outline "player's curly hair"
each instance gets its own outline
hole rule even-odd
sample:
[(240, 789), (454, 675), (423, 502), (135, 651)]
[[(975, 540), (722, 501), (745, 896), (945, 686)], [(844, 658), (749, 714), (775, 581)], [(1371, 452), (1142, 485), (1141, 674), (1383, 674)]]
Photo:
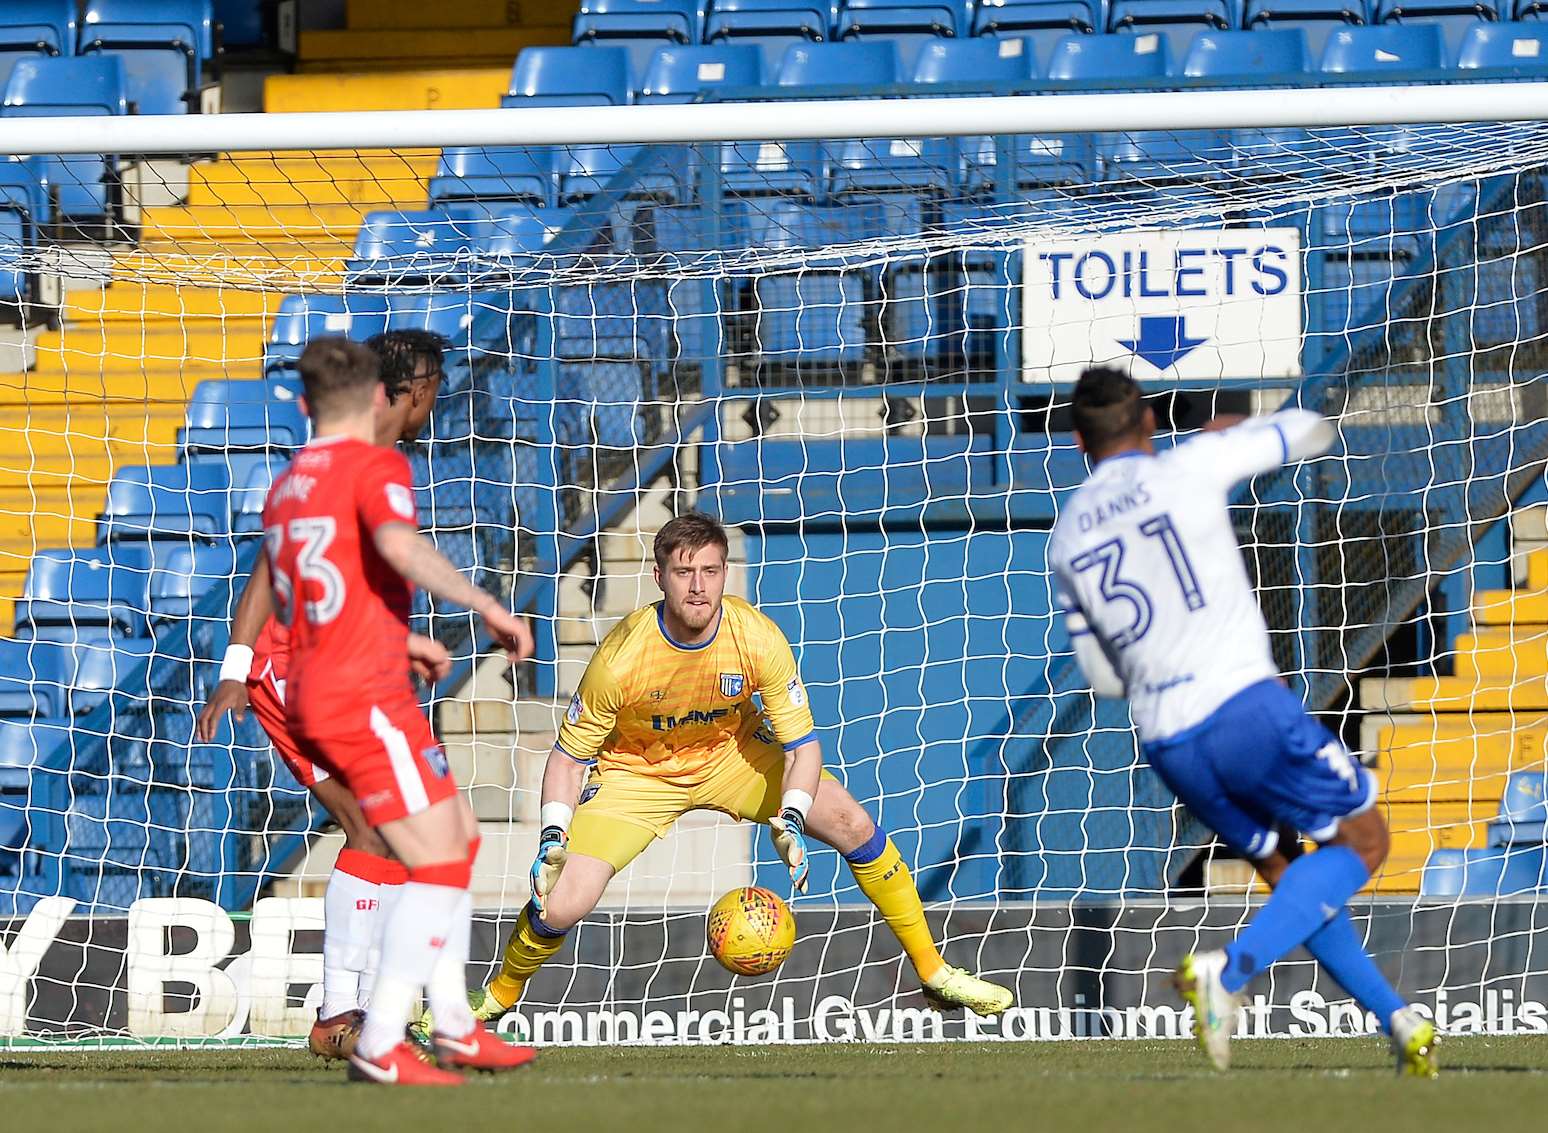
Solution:
[(1072, 415), (1075, 429), (1088, 453), (1099, 454), (1138, 430), (1144, 418), (1145, 402), (1141, 388), (1131, 376), (1119, 370), (1107, 367), (1092, 367), (1082, 373), (1072, 392)]
[(416, 329), (394, 329), (372, 336), (365, 345), (376, 354), (381, 364), (381, 379), (390, 402), (407, 392), (421, 364), (428, 361), (434, 373), (443, 371), (445, 354), (452, 344), (447, 337), (431, 331)]
[(687, 512), (668, 521), (656, 534), (653, 549), (656, 566), (664, 570), (679, 549), (691, 554), (707, 546), (718, 545), (724, 554), (729, 553), (729, 540), (724, 527), (715, 519), (701, 512)]

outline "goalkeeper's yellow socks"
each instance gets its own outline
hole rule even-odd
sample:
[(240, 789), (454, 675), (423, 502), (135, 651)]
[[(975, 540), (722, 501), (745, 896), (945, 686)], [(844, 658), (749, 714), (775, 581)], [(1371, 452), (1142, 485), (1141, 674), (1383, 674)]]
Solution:
[(508, 1009), (518, 1001), (526, 983), (546, 961), (558, 952), (563, 945), (566, 934), (545, 925), (529, 903), (522, 912), (505, 950), (500, 971), (484, 991), (504, 1009)]
[(918, 892), (897, 848), (879, 826), (872, 837), (863, 845), (844, 855), (861, 890), (876, 907), (898, 939), (922, 981), (928, 981), (944, 968), (944, 962), (933, 940)]

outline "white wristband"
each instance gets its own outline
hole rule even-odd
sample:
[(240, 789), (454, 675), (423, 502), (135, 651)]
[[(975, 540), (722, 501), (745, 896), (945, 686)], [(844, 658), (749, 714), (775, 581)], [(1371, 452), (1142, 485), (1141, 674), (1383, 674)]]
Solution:
[(254, 653), (250, 645), (230, 644), (227, 648), (220, 669), (219, 677), (221, 681), (235, 681), (245, 684), (251, 672)]
[(799, 814), (804, 822), (813, 801), (812, 795), (800, 789), (790, 789), (783, 792), (781, 803), (781, 810), (793, 809)]
[(556, 827), (567, 832), (575, 810), (570, 806), (561, 802), (550, 802), (542, 805), (540, 812), (539, 830)]

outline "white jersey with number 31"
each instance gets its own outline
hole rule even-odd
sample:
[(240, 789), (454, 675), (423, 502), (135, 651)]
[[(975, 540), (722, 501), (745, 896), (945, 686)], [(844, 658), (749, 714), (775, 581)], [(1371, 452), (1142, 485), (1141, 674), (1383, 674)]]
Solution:
[(1084, 484), (1066, 500), (1051, 534), (1048, 553), (1058, 602), (1072, 636), (1093, 632), (1124, 686), (1141, 742), (1164, 740), (1200, 723), (1242, 688), (1277, 675), (1262, 614), (1250, 584), (1228, 514), (1228, 495), (1237, 483), (1288, 463), (1296, 440), (1322, 424), (1320, 417), (1302, 410), (1286, 410), (1215, 433), (1206, 433), (1159, 454), (1125, 453), (1101, 461)]

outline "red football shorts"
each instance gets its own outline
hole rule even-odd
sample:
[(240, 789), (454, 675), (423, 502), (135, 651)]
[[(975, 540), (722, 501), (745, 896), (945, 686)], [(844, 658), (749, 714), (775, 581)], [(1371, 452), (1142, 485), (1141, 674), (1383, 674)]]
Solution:
[(312, 698), (291, 716), (292, 728), (304, 756), (331, 769), (350, 788), (367, 822), (375, 827), (422, 811), (456, 793), (445, 753), (414, 697), (407, 689), (401, 694), (365, 699), (357, 691), (348, 701)]
[(267, 735), (275, 751), (300, 785), (308, 789), (330, 777), (328, 771), (304, 756), (290, 734), (284, 699), (284, 681), (275, 677), (271, 668), (265, 667), (261, 676), (248, 682), (249, 707)]

